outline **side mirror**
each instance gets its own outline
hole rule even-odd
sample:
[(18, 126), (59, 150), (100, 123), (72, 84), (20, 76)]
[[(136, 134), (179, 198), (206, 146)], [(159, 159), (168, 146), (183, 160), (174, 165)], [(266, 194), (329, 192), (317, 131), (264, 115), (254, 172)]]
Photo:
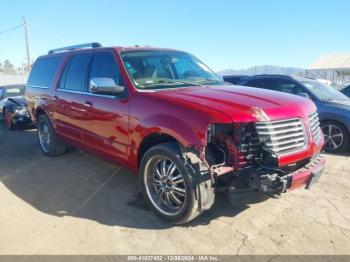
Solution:
[(124, 86), (118, 86), (112, 78), (93, 78), (90, 80), (89, 91), (89, 92), (93, 94), (110, 95), (114, 95), (118, 96), (124, 92), (125, 88)]
[(305, 98), (310, 99), (309, 95), (307, 93), (301, 92), (302, 93), (297, 93), (297, 95)]

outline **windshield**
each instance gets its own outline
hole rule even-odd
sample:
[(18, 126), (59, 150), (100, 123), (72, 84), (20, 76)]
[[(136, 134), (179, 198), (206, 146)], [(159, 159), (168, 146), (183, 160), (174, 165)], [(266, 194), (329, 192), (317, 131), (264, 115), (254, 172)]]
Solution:
[(316, 81), (306, 80), (304, 80), (300, 82), (314, 95), (319, 99), (322, 100), (348, 100), (348, 97), (347, 97), (340, 92), (333, 88)]
[(5, 93), (5, 97), (8, 98), (8, 97), (23, 96), (25, 92), (25, 91), (24, 87), (10, 87), (12, 88), (7, 88)]
[(191, 86), (224, 84), (224, 81), (198, 59), (188, 53), (176, 51), (131, 51), (122, 53), (122, 58), (125, 66), (137, 89), (153, 89), (174, 88)]

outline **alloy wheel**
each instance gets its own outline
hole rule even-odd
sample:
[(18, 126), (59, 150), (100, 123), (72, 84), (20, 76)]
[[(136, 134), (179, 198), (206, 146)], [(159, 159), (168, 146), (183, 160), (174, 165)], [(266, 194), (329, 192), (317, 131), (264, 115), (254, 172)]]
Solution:
[(38, 127), (38, 134), (39, 140), (41, 147), (45, 153), (48, 153), (50, 148), (51, 139), (51, 135), (50, 134), (48, 125), (44, 122), (41, 122)]
[(337, 126), (333, 124), (327, 124), (321, 127), (325, 138), (325, 145), (324, 147), (326, 151), (332, 151), (336, 150), (341, 147), (344, 141), (344, 135), (341, 129)]
[(186, 201), (186, 194), (187, 190), (183, 175), (182, 174), (174, 162), (164, 157), (160, 156), (155, 156), (149, 160), (147, 164), (146, 169), (147, 174), (144, 176), (145, 182), (146, 191), (152, 204), (162, 213), (169, 216), (174, 216), (180, 213), (184, 206)]

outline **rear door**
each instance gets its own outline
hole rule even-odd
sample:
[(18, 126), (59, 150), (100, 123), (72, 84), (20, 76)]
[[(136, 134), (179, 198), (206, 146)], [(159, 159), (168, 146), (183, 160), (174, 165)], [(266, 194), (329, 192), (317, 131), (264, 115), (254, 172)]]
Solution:
[(91, 54), (87, 52), (83, 52), (72, 56), (66, 65), (60, 81), (59, 86), (56, 90), (56, 94), (53, 98), (54, 102), (53, 116), (55, 120), (56, 127), (56, 131), (59, 135), (76, 142), (80, 143), (82, 139), (81, 132), (81, 124), (86, 112), (86, 108), (84, 104), (84, 97), (81, 95), (88, 90), (87, 83), (88, 70), (91, 58)]
[[(127, 98), (127, 90), (125, 87), (125, 93), (119, 96), (103, 95), (88, 93), (83, 94), (83, 100), (85, 105), (86, 114), (81, 124), (83, 140), (84, 144), (97, 153), (114, 160), (124, 161), (127, 155), (129, 133), (128, 129), (129, 113), (129, 108)], [(113, 51), (99, 51), (94, 53), (91, 64), (91, 69), (89, 79), (96, 78), (112, 78), (118, 86), (125, 86)]]

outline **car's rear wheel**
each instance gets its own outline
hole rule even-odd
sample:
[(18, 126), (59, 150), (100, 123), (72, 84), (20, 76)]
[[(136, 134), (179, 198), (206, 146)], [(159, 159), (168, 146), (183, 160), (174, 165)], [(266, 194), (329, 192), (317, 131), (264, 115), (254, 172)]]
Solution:
[(5, 124), (8, 130), (14, 130), (16, 127), (17, 126), (13, 123), (12, 118), (11, 112), (7, 109), (5, 107), (4, 111), (3, 116)]
[(146, 152), (141, 162), (140, 175), (141, 183), (145, 198), (152, 208), (159, 216), (168, 221), (175, 224), (183, 224), (188, 222), (193, 219), (201, 213), (199, 206), (199, 200), (195, 196), (196, 187), (194, 183), (194, 179), (186, 167), (181, 154), (176, 143), (165, 143), (153, 147)]
[(62, 142), (58, 140), (58, 139), (53, 128), (51, 123), (49, 119), (45, 114), (41, 114), (38, 118), (37, 125), (37, 130), (38, 138), (40, 146), (41, 149), (44, 154), (51, 157), (57, 156), (63, 154), (66, 150), (66, 148)]
[(349, 140), (348, 133), (345, 127), (338, 123), (333, 121), (326, 121), (322, 123), (321, 124), (321, 128), (325, 138), (325, 142), (324, 149), (326, 152), (333, 153), (337, 153), (345, 151), (348, 147), (348, 142)]

